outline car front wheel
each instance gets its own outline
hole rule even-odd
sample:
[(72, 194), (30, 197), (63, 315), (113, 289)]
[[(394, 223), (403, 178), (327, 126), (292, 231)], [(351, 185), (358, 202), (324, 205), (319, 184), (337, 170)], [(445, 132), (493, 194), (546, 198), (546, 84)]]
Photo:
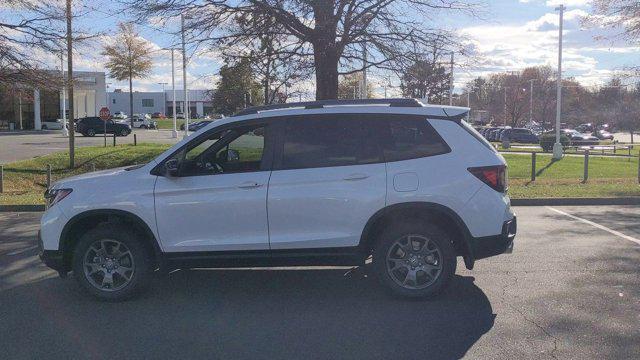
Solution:
[(103, 224), (89, 231), (82, 236), (75, 249), (73, 257), (73, 267), (74, 275), (79, 284), (85, 291), (101, 300), (108, 301), (121, 301), (131, 297), (141, 290), (148, 284), (150, 275), (152, 271), (151, 264), (151, 255), (147, 249), (132, 232), (118, 225), (108, 224)]
[(130, 132), (126, 129), (122, 129), (120, 132), (120, 136), (124, 136), (123, 137), (128, 135), (129, 133)]
[(95, 130), (90, 128), (91, 129), (88, 129), (85, 133), (87, 134), (85, 135), (91, 137), (95, 136), (96, 133)]
[(393, 293), (404, 297), (417, 298), (431, 298), (439, 294), (450, 282), (455, 273), (456, 265), (456, 256), (448, 234), (436, 226), (431, 224), (416, 221), (399, 224), (389, 227), (378, 239), (373, 252), (373, 267), (375, 274), (381, 282), (385, 286)]

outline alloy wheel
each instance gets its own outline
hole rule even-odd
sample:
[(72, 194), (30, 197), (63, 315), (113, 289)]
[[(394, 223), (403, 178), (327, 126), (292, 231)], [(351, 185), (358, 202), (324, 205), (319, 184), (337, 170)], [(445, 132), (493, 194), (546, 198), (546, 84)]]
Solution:
[(423, 289), (432, 285), (438, 278), (442, 272), (442, 253), (436, 242), (422, 235), (406, 235), (396, 240), (389, 249), (386, 258), (386, 262), (387, 272), (394, 282), (406, 289)]

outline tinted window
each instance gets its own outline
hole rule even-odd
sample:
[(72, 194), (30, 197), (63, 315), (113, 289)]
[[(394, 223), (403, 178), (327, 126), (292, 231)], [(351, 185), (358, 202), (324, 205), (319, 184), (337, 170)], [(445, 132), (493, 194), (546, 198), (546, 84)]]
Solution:
[(409, 118), (392, 118), (387, 120), (388, 128), (386, 129), (387, 135), (382, 140), (384, 147), (384, 157), (387, 162), (411, 159), (443, 154), (450, 151), (449, 147), (431, 126), (426, 119), (417, 117)]
[(374, 128), (358, 116), (350, 115), (332, 115), (293, 119), (287, 122), (284, 134), (282, 165), (283, 169), (345, 166), (381, 162), (381, 155), (374, 137)]

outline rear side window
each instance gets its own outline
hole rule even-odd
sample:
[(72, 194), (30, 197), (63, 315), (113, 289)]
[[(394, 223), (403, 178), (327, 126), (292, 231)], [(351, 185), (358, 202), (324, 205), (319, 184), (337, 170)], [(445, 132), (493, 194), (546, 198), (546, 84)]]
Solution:
[(473, 128), (470, 124), (463, 120), (461, 120), (460, 123), (461, 127), (464, 129), (477, 140), (485, 146), (493, 151), (497, 150), (492, 146), (490, 142)]
[(409, 117), (393, 116), (385, 121), (383, 127), (382, 131), (386, 133), (380, 139), (383, 144), (383, 149), (385, 160), (389, 162), (419, 158), (438, 155), (451, 152), (449, 147), (424, 117)]
[(315, 116), (306, 118), (287, 120), (284, 136), (282, 162), (282, 169), (310, 168), (344, 166), (366, 164), (382, 162), (380, 151), (373, 135), (374, 128), (364, 126), (364, 122), (354, 115)]

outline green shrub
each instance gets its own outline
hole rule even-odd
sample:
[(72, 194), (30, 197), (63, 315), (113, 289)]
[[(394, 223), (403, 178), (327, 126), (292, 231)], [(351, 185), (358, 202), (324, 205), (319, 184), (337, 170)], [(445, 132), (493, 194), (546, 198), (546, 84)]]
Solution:
[[(540, 145), (545, 152), (550, 152), (553, 150), (553, 146), (555, 142), (555, 134), (553, 133), (545, 133), (547, 134), (543, 134), (539, 137), (540, 141)], [(560, 138), (560, 143), (561, 143), (563, 147), (569, 146), (570, 142), (569, 138), (565, 135), (561, 135)]]

